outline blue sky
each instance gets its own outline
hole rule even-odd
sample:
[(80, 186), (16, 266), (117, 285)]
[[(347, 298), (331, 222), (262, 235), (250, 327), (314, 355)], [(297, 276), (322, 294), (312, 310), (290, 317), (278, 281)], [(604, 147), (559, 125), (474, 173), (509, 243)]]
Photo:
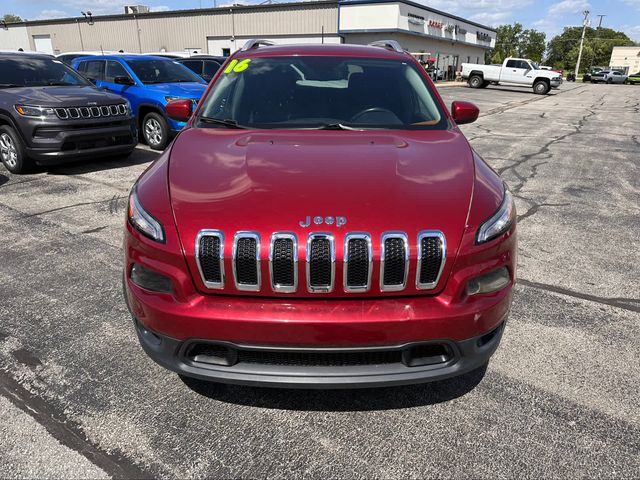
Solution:
[[(614, 28), (625, 32), (636, 41), (640, 41), (640, 0), (562, 0), (558, 1), (544, 0), (416, 0), (420, 3), (492, 26), (517, 21), (528, 27), (532, 27), (546, 32), (549, 38), (561, 31), (564, 26), (581, 24), (583, 10), (587, 9), (591, 11), (592, 24), (597, 25), (598, 19), (596, 15), (601, 14), (606, 15), (603, 20), (603, 26)], [(94, 15), (123, 12), (123, 5), (139, 3), (149, 5), (154, 10), (184, 9), (214, 6), (214, 0), (144, 0), (140, 1), (122, 0), (0, 0), (0, 13), (13, 13), (29, 20), (70, 16), (78, 16), (82, 10), (91, 11)], [(234, 3), (256, 4), (264, 0), (217, 0), (218, 6)]]

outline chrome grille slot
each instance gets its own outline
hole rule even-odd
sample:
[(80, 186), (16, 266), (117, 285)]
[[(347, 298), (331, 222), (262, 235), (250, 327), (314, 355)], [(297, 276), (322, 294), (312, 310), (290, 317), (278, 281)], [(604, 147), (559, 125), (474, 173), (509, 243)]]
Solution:
[(270, 247), (269, 259), (271, 282), (273, 292), (290, 293), (297, 291), (298, 276), (297, 267), (298, 269), (297, 238), (294, 233), (274, 233), (271, 238)]
[(79, 118), (80, 116), (78, 109), (74, 107), (67, 109), (68, 115), (70, 118), (75, 119)]
[(344, 288), (345, 292), (365, 292), (370, 290), (372, 270), (372, 247), (370, 234), (362, 233), (353, 233), (345, 235), (344, 260)]
[(109, 106), (110, 114), (113, 115), (118, 115), (118, 106), (116, 105), (111, 105)]
[(79, 110), (79, 112), (82, 118), (89, 118), (91, 114), (90, 115), (90, 111), (88, 107), (80, 107)]
[(407, 237), (405, 233), (401, 232), (387, 232), (382, 235), (381, 242), (381, 258), (380, 287), (381, 291), (394, 291), (403, 290), (406, 286), (409, 264), (409, 250)]
[(127, 113), (127, 107), (125, 104), (121, 104), (117, 106), (118, 108), (119, 114), (124, 115)]
[(237, 289), (249, 291), (259, 291), (261, 282), (260, 263), (260, 236), (255, 232), (237, 232), (234, 238), (232, 257), (235, 283)]
[(99, 107), (95, 106), (90, 108), (91, 114), (94, 117), (99, 117), (101, 116), (100, 109)]
[(331, 234), (325, 233), (313, 233), (308, 236), (306, 257), (307, 263), (306, 267), (307, 285), (308, 291), (312, 293), (327, 293), (333, 291), (335, 278), (335, 239)]
[(217, 230), (201, 230), (198, 234), (196, 239), (195, 254), (198, 267), (202, 279), (206, 287), (219, 289), (224, 287), (224, 237), (223, 233)]
[(68, 114), (67, 110), (64, 108), (56, 108), (55, 111), (56, 115), (61, 119), (67, 119), (69, 115)]
[(439, 231), (423, 231), (418, 236), (418, 258), (417, 271), (416, 288), (421, 289), (431, 289), (436, 287), (443, 269), (446, 257), (446, 241), (443, 233)]
[(109, 106), (101, 106), (100, 109), (100, 113), (101, 111), (102, 116), (109, 116)]

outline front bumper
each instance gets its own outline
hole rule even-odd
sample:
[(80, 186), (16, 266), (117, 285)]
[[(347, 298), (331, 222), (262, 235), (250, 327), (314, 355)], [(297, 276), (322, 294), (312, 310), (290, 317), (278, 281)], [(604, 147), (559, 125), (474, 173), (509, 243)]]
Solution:
[(124, 154), (132, 151), (137, 144), (137, 129), (133, 118), (128, 118), (115, 121), (90, 123), (86, 120), (75, 122), (44, 122), (32, 124), (24, 133), (28, 135), (26, 149), (28, 156), (41, 164), (53, 164), (75, 159), (92, 158)]
[(550, 82), (550, 86), (553, 88), (558, 88), (563, 83), (563, 79), (561, 78), (557, 79), (552, 79)]
[[(135, 324), (139, 340), (146, 353), (158, 364), (181, 375), (199, 379), (241, 385), (286, 388), (364, 388), (413, 384), (441, 380), (470, 372), (485, 365), (499, 345), (505, 327), (506, 319), (486, 334), (461, 341), (440, 340), (382, 347), (348, 348), (287, 348), (241, 345), (231, 343), (193, 340), (181, 341), (149, 331), (136, 319)], [(210, 346), (214, 356), (192, 354), (199, 346), (202, 353)]]

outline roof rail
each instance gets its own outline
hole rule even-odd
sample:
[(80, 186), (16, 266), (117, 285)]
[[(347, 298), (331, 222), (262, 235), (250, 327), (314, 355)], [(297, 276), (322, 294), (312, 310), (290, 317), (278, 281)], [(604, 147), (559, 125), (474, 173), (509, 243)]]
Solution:
[(262, 45), (263, 46), (275, 45), (275, 43), (274, 42), (262, 39), (250, 39), (245, 43), (241, 49), (241, 51), (247, 51), (251, 49), (256, 48)]
[(392, 50), (399, 53), (404, 53), (405, 51), (399, 43), (398, 41), (394, 40), (380, 40), (368, 44), (369, 46), (373, 46), (380, 47)]

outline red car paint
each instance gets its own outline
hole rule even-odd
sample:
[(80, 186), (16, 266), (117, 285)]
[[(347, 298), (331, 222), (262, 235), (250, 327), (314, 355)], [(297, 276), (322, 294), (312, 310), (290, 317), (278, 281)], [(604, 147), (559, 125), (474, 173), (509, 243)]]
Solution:
[[(488, 333), (503, 323), (510, 307), (515, 270), (515, 222), (497, 238), (479, 245), (475, 243), (477, 230), (500, 207), (504, 191), (503, 182), (472, 149), (456, 125), (454, 117), (473, 122), (478, 111), (462, 101), (450, 116), (436, 91), (435, 95), (451, 123), (447, 130), (304, 131), (298, 130), (250, 130), (194, 128), (191, 121), (165, 153), (137, 180), (137, 196), (144, 207), (164, 227), (165, 243), (148, 239), (127, 222), (125, 234), (125, 292), (131, 312), (142, 329), (179, 343), (193, 339), (287, 348), (326, 348), (388, 346), (442, 339), (462, 341)], [(195, 260), (196, 235), (202, 228), (225, 231), (224, 271), (232, 272), (231, 242), (234, 232), (245, 230), (258, 231), (265, 247), (272, 232), (294, 232), (298, 238), (298, 277), (301, 283), (296, 293), (275, 293), (265, 280), (259, 292), (237, 290), (229, 273), (223, 290), (215, 290), (205, 287)], [(304, 288), (306, 236), (313, 231), (331, 232), (336, 238), (335, 289), (329, 293), (310, 293)], [(348, 232), (368, 232), (372, 239), (373, 258), (372, 289), (363, 293), (347, 293), (342, 289), (344, 234)], [(379, 291), (381, 233), (394, 230), (408, 233), (410, 259), (407, 286), (403, 291)], [(395, 59), (418, 64), (411, 56), (376, 47), (326, 46), (263, 47), (234, 55), (234, 59), (297, 55), (342, 56)], [(416, 289), (417, 234), (422, 230), (441, 230), (446, 238), (446, 260), (436, 288), (427, 291)], [(509, 285), (493, 293), (469, 296), (465, 289), (469, 279), (506, 265), (510, 276)], [(134, 262), (172, 279), (172, 293), (151, 292), (135, 284), (129, 276)], [(158, 362), (184, 374), (240, 383), (255, 383), (192, 371), (156, 358)], [(345, 217), (347, 224), (300, 226), (308, 216)], [(261, 278), (269, 279), (268, 248), (261, 248)], [(430, 89), (435, 89), (425, 71), (420, 69)], [(208, 89), (225, 70), (224, 65)]]

